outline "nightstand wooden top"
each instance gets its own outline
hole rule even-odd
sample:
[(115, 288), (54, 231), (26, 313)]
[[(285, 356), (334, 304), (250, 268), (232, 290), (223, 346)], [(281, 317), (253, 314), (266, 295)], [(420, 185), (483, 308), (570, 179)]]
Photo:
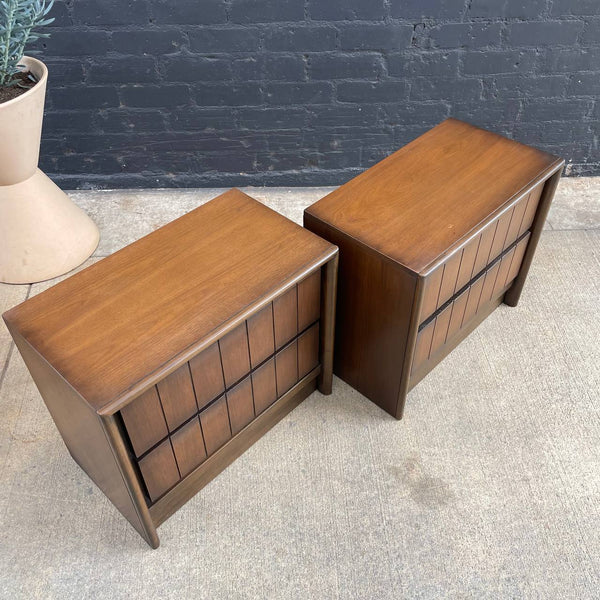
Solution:
[(563, 160), (536, 149), (454, 119), (448, 119), (308, 208), (306, 212), (413, 272), (422, 274), (483, 222), (491, 217), (509, 200), (520, 195), (563, 164)]
[(9, 328), (24, 337), (97, 412), (110, 404), (110, 412), (173, 369), (265, 302), (280, 290), (335, 255), (337, 248), (237, 190), (233, 189), (5, 313), (4, 318)]

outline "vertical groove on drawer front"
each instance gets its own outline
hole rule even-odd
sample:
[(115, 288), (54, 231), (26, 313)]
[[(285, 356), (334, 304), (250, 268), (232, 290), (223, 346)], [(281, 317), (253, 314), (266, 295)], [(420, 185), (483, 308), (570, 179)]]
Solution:
[(460, 328), (462, 324), (469, 293), (469, 289), (467, 288), (452, 302), (452, 312), (448, 330), (447, 339), (450, 339)]
[(496, 296), (499, 291), (505, 286), (507, 278), (511, 263), (513, 259), (515, 249), (514, 247), (503, 256), (501, 261), (492, 296)]
[(463, 251), (462, 250), (457, 252), (445, 262), (443, 275), (438, 298), (436, 309), (444, 304), (454, 294), (456, 289)]
[(300, 332), (319, 319), (320, 311), (321, 270), (320, 269), (302, 281), (298, 283), (297, 289), (298, 299), (298, 325), (297, 330)]
[(239, 380), (250, 371), (250, 363), (246, 324), (244, 321), (218, 341), (221, 357), (225, 386), (229, 387)]
[(528, 235), (523, 239), (516, 245), (515, 250), (506, 281), (505, 283), (506, 285), (511, 282), (515, 279), (519, 271), (527, 245), (530, 235)]
[(533, 222), (543, 188), (543, 184), (542, 183), (530, 192), (525, 212), (519, 233), (519, 235), (523, 234), (526, 230), (530, 228)]
[(274, 329), (276, 349), (279, 349), (297, 335), (298, 315), (297, 287), (295, 286), (282, 295), (273, 300)]
[(448, 332), (451, 314), (452, 305), (449, 305), (441, 311), (437, 316), (435, 320), (435, 324), (430, 352), (430, 356), (434, 354), (438, 349), (444, 345)]
[(251, 379), (249, 376), (226, 393), (232, 436), (236, 434), (252, 421), (255, 415)]
[(198, 417), (195, 417), (171, 436), (171, 442), (181, 477), (185, 477), (188, 474), (206, 459), (206, 452), (203, 435)]
[(500, 262), (498, 260), (485, 274), (484, 281), (478, 305), (477, 310), (491, 300), (496, 281), (500, 266)]
[(519, 237), (523, 220), (527, 207), (530, 194), (528, 194), (520, 199), (515, 206), (513, 215), (507, 236), (507, 246), (514, 242)]
[(152, 387), (142, 394), (121, 410), (121, 414), (136, 456), (140, 456), (167, 435), (168, 431), (156, 387)]
[(477, 275), (479, 273), (485, 268), (489, 261), (490, 253), (498, 224), (496, 220), (487, 226), (482, 233), (473, 271), (473, 275)]
[(218, 343), (216, 342), (194, 357), (189, 361), (192, 378), (198, 406), (200, 410), (224, 392), (225, 386)]
[(441, 265), (426, 278), (424, 282), (423, 297), (423, 301), (420, 320), (421, 322), (428, 318), (436, 309), (438, 305), (438, 301), (444, 269), (444, 265)]
[(481, 239), (481, 234), (480, 234), (469, 242), (465, 247), (463, 251), (459, 273), (457, 279), (456, 289), (459, 290), (470, 281), (473, 275), (473, 271), (478, 250)]
[(506, 246), (506, 240), (511, 221), (514, 211), (514, 206), (506, 212), (499, 218), (489, 258), (491, 262), (500, 255)]
[(277, 398), (276, 378), (275, 369), (275, 359), (271, 358), (252, 373), (253, 398), (254, 398), (255, 411), (257, 415), (261, 413), (272, 404)]
[(275, 350), (273, 324), (273, 312), (272, 303), (270, 303), (256, 314), (250, 317), (247, 321), (249, 348), (251, 363), (253, 368), (260, 364), (264, 360), (273, 354)]
[(423, 327), (418, 333), (411, 371), (414, 371), (429, 358), (435, 325), (435, 319), (434, 319)]
[(174, 430), (197, 412), (197, 406), (188, 363), (186, 363), (157, 384), (158, 391), (167, 424), (170, 432)]
[(484, 277), (482, 276), (471, 284), (469, 291), (469, 296), (467, 300), (462, 326), (468, 323), (476, 313), (478, 308), (484, 281)]

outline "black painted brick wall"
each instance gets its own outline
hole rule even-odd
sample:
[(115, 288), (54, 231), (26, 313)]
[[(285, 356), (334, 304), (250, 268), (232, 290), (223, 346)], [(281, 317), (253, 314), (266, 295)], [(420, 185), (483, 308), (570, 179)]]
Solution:
[(458, 117), (567, 158), (567, 174), (600, 174), (598, 135), (600, 116), (600, 1), (592, 0), (58, 0), (51, 38), (43, 41), (42, 57), (51, 68), (41, 166), (66, 188), (120, 187), (338, 184), (357, 174), (448, 116)]

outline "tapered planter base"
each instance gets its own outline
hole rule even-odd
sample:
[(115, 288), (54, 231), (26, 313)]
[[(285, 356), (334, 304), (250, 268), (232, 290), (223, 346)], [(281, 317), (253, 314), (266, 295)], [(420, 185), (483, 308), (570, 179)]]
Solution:
[(31, 177), (17, 184), (0, 186), (0, 282), (20, 284), (37, 282), (53, 278), (66, 273), (84, 262), (96, 249), (99, 239), (98, 229), (91, 219), (69, 199), (67, 195), (38, 168)]

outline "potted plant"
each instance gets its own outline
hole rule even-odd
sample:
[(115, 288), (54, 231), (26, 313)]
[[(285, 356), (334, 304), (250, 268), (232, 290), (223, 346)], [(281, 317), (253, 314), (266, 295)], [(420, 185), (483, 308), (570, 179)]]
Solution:
[(95, 224), (37, 167), (39, 155), (45, 96), (48, 73), (46, 66), (39, 60), (24, 55), (25, 45), (47, 35), (38, 30), (53, 21), (48, 15), (53, 3), (45, 0), (0, 0), (0, 283), (30, 283), (47, 279), (66, 273), (86, 260), (97, 246), (99, 235)]

